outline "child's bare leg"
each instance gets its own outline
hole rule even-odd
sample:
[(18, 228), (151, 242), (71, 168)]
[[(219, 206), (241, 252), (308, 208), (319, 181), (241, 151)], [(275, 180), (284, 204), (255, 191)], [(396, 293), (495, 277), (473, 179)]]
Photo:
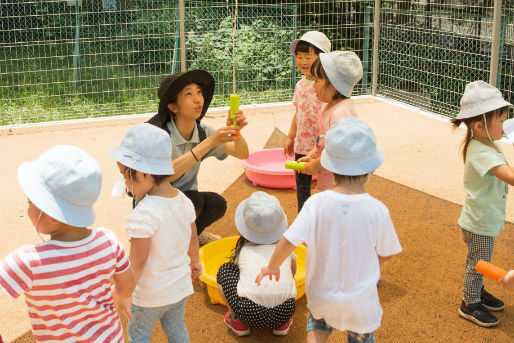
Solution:
[(330, 334), (329, 332), (317, 330), (312, 330), (307, 332), (307, 343), (325, 343), (328, 338)]
[(225, 303), (227, 307), (231, 313), (234, 313), (227, 300), (224, 293), (222, 288), (221, 285), (218, 284), (218, 288), (220, 295), (222, 299)]

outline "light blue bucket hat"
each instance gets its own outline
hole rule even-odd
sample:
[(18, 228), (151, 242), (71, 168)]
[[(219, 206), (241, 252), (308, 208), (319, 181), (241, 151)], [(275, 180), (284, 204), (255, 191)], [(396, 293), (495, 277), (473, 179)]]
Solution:
[(367, 174), (375, 170), (383, 163), (384, 157), (384, 153), (382, 149), (376, 145), (376, 139), (374, 134), (370, 127), (362, 121), (353, 117), (338, 120), (328, 131), (325, 137), (325, 147), (321, 155), (321, 165), (326, 169), (334, 173), (341, 175), (354, 176)]
[(79, 227), (86, 227), (93, 224), (96, 218), (93, 206), (100, 193), (102, 182), (101, 169), (96, 160), (80, 148), (67, 145), (58, 145), (46, 151), (35, 161), (22, 163), (18, 169), (18, 178), (23, 191), (33, 204), (46, 214), (62, 223)]
[(171, 160), (172, 152), (172, 144), (170, 136), (162, 129), (147, 123), (143, 123), (133, 126), (122, 140), (119, 146), (114, 148), (109, 151), (110, 156), (123, 165), (132, 169), (145, 173), (155, 175), (170, 175), (174, 174)]
[(338, 92), (347, 97), (350, 97), (354, 87), (363, 77), (363, 67), (360, 58), (352, 51), (335, 51), (327, 53), (321, 53), (319, 56), (320, 62), (331, 84), (335, 87)]
[(273, 244), (279, 240), (287, 228), (288, 223), (287, 218), (277, 198), (262, 191), (258, 191), (253, 193), (250, 197), (242, 201), (237, 207), (235, 215), (235, 221), (236, 227), (240, 234), (249, 241), (258, 244)]

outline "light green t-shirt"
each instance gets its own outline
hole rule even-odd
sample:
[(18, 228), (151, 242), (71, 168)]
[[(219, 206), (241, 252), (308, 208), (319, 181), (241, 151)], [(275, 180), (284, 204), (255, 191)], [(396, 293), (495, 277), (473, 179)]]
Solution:
[(496, 166), (507, 164), (506, 159), (500, 147), (496, 142), (494, 143), (498, 148), (499, 152), (477, 141), (472, 139), (468, 145), (464, 173), (464, 185), (467, 195), (458, 223), (462, 228), (477, 234), (487, 236), (497, 236), (501, 230), (504, 230), (504, 223), (506, 212), (506, 201), (508, 188), (506, 183), (490, 173), (490, 169)]

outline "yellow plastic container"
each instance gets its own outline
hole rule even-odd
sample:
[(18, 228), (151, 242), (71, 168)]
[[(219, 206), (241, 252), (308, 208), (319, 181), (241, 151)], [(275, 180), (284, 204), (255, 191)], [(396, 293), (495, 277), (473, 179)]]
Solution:
[[(200, 248), (200, 252), (199, 256), (203, 272), (199, 278), (206, 284), (209, 297), (212, 304), (220, 304), (225, 305), (218, 290), (218, 285), (216, 279), (216, 275), (219, 268), (223, 263), (228, 262), (239, 236), (232, 236), (217, 240), (207, 244)], [(300, 245), (294, 251), (297, 256), (297, 270), (294, 278), (296, 283), (297, 291), (296, 301), (305, 294), (305, 266), (306, 248), (304, 245)]]

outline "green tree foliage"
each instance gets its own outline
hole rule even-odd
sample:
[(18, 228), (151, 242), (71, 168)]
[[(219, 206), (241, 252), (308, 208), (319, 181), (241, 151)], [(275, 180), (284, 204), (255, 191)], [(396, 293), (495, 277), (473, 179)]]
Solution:
[(286, 88), (290, 86), (293, 65), (289, 49), (289, 43), (292, 39), (292, 30), (281, 29), (277, 24), (259, 19), (254, 20), (247, 24), (238, 25), (237, 33), (235, 37), (235, 53), (233, 62), (232, 45), (232, 29), (233, 21), (231, 17), (227, 17), (221, 21), (218, 29), (214, 31), (198, 31), (187, 34), (186, 39), (186, 44), (189, 54), (188, 58), (191, 62), (188, 68), (193, 69), (201, 68), (211, 72), (219, 83), (218, 92), (226, 94), (232, 92), (232, 85), (233, 71), (232, 66), (234, 61), (236, 70), (236, 78), (239, 82), (238, 87), (248, 91), (260, 91), (272, 88)]

